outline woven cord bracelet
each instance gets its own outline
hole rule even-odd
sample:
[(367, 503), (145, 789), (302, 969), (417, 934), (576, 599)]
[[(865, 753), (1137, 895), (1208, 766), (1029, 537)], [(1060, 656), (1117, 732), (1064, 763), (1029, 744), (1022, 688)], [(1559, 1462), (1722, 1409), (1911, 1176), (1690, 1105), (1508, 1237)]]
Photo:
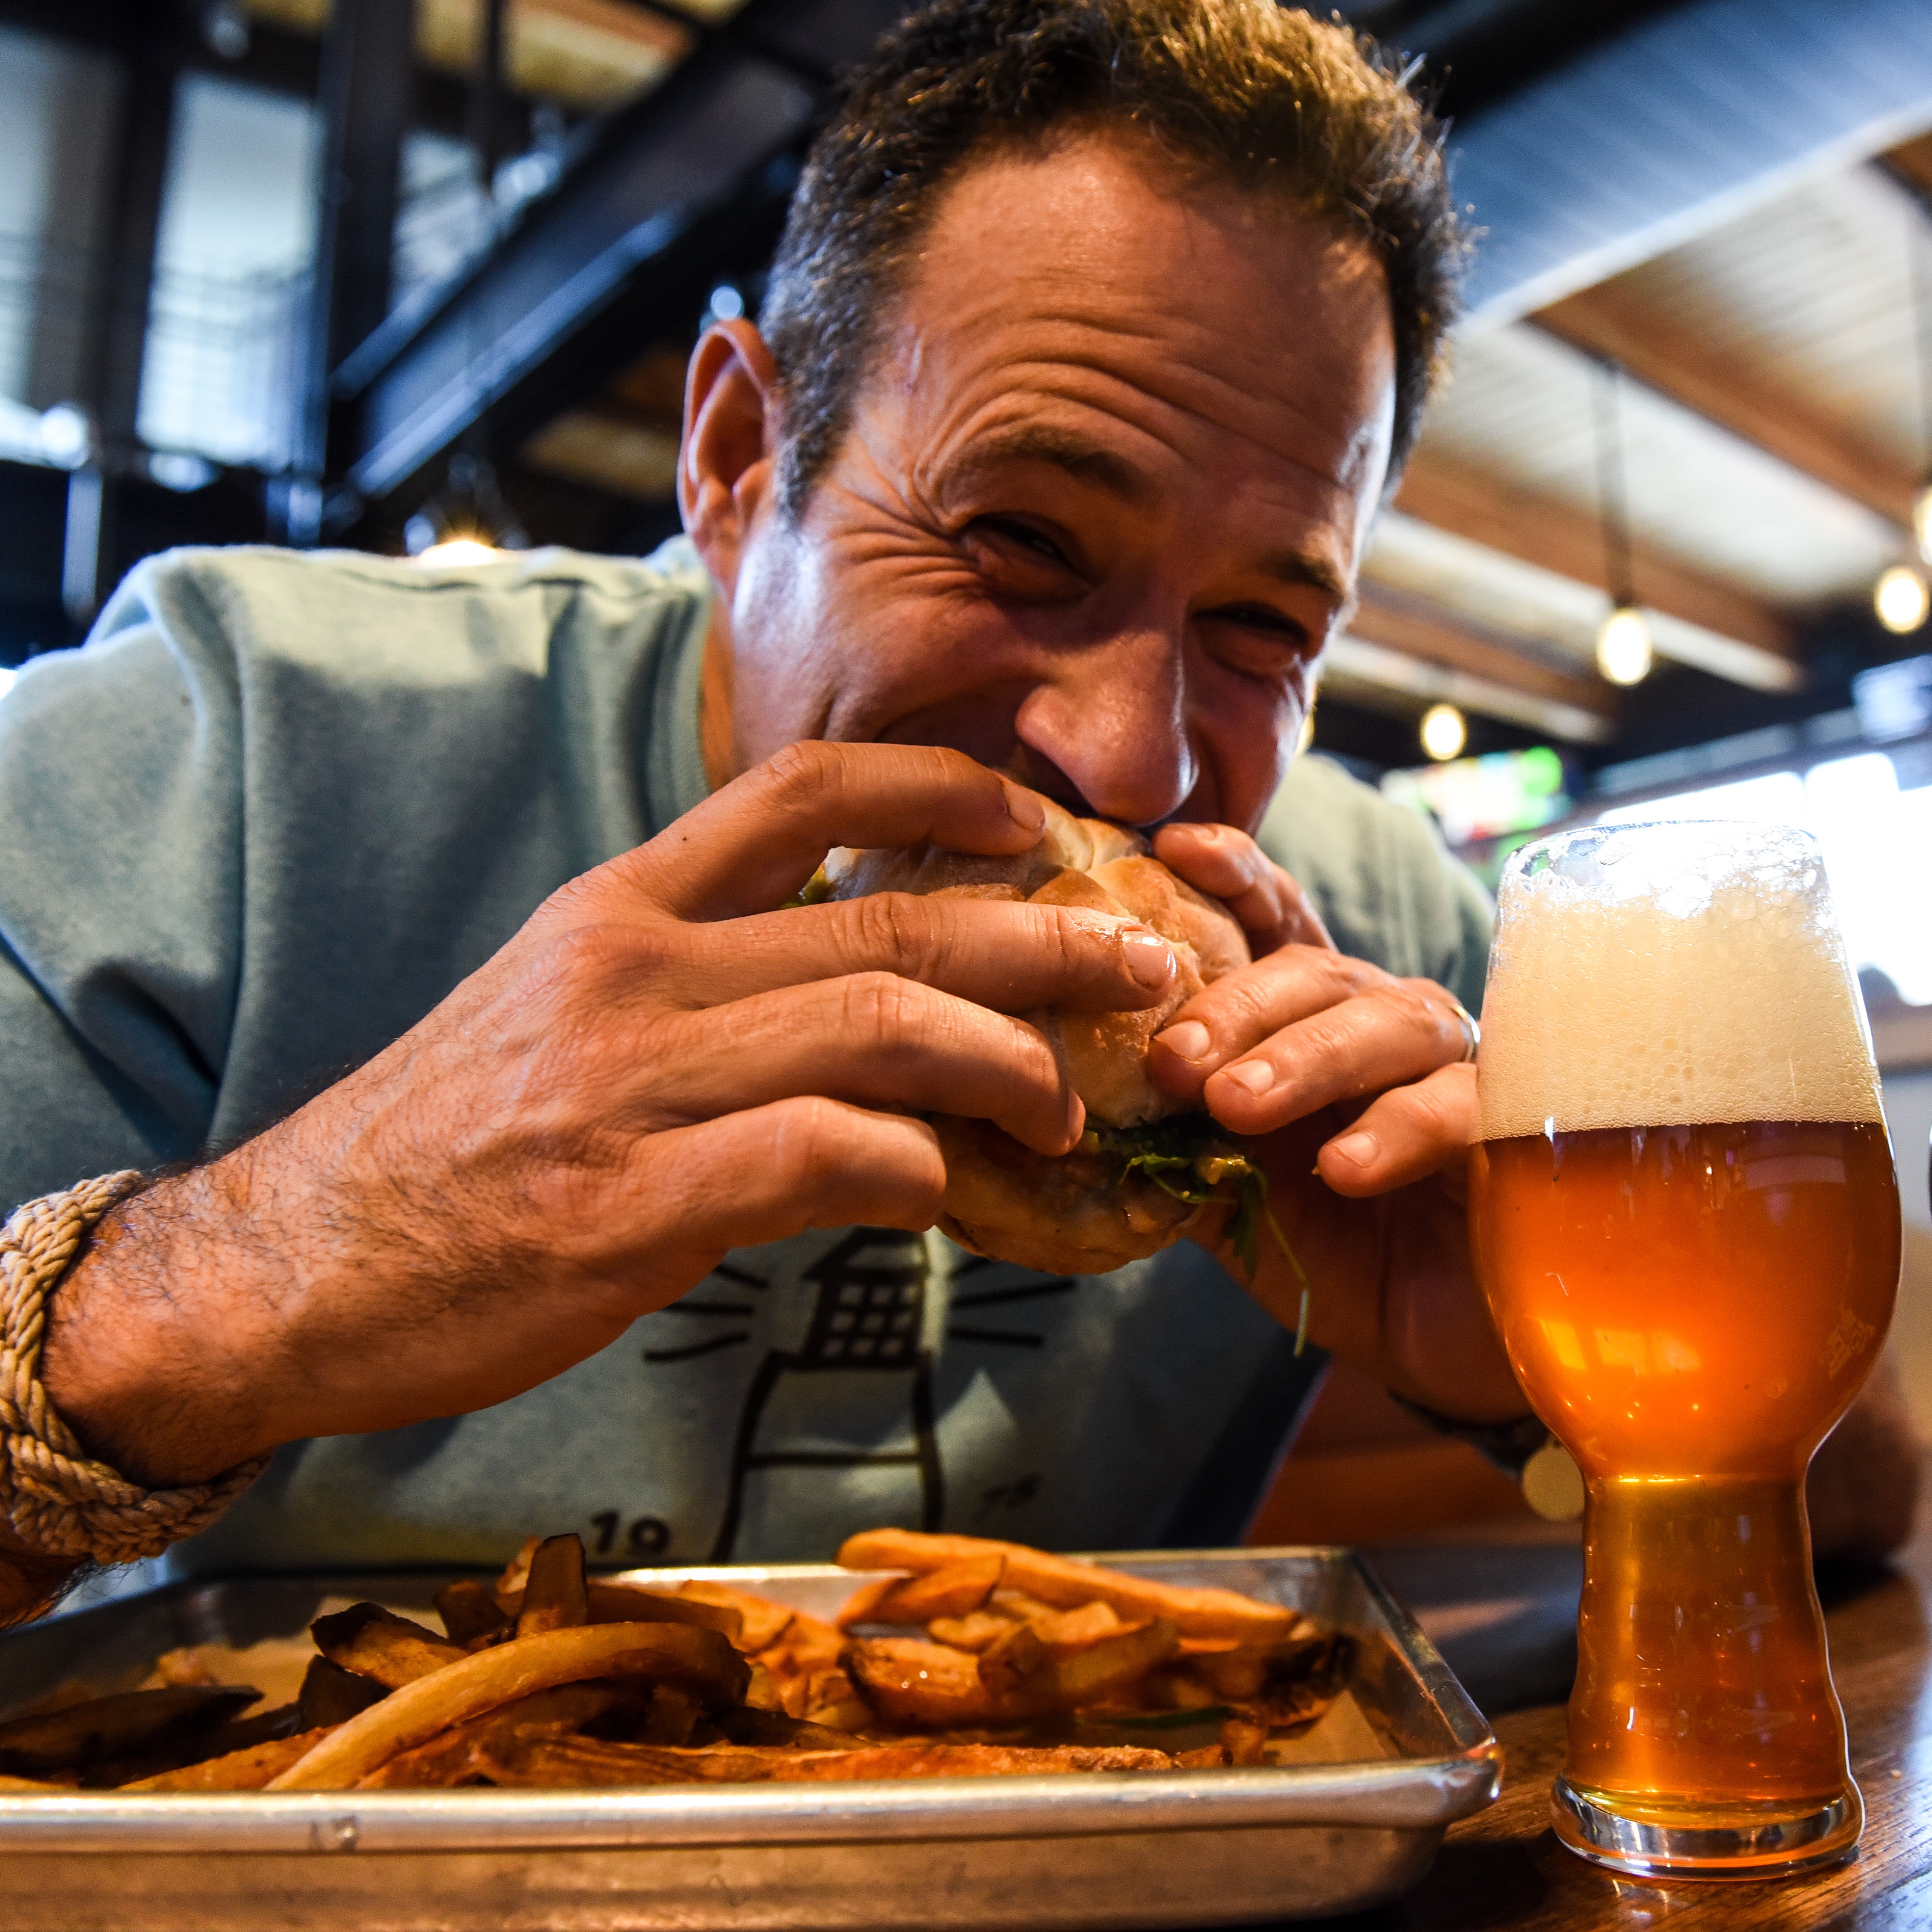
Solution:
[(48, 1300), (88, 1234), (109, 1209), (143, 1184), (139, 1172), (124, 1170), (24, 1204), (0, 1229), (0, 1511), (21, 1545), (47, 1556), (122, 1564), (148, 1558), (212, 1523), (266, 1466), (266, 1456), (240, 1465), (206, 1484), (149, 1491), (88, 1455), (53, 1406), (40, 1378)]

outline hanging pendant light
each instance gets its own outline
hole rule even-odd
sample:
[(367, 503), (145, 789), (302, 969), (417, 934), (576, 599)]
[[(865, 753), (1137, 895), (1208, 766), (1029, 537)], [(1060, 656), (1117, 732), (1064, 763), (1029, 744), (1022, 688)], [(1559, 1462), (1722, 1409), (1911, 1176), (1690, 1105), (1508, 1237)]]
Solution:
[(1932, 590), (1923, 574), (1908, 564), (1897, 564), (1886, 569), (1877, 579), (1872, 594), (1874, 611), (1881, 625), (1890, 633), (1902, 635), (1915, 632), (1924, 624), (1932, 607)]
[(1462, 752), (1467, 742), (1467, 722), (1462, 712), (1453, 705), (1439, 702), (1425, 712), (1420, 726), (1420, 739), (1424, 749), (1432, 760), (1441, 764), (1454, 760)]
[(1628, 687), (1641, 682), (1653, 668), (1654, 650), (1648, 626), (1636, 603), (1632, 580), (1630, 544), (1621, 433), (1622, 366), (1613, 361), (1602, 364), (1596, 396), (1596, 444), (1599, 520), (1605, 549), (1606, 580), (1612, 604), (1598, 631), (1595, 643), (1596, 663), (1600, 675), (1613, 684)]
[[(1924, 479), (1911, 506), (1909, 520), (1919, 562), (1932, 568), (1932, 264), (1919, 235), (1920, 224), (1915, 222), (1907, 244), (1912, 316), (1916, 340), (1919, 410)], [(1882, 571), (1874, 586), (1873, 607), (1880, 623), (1896, 635), (1915, 631), (1924, 622), (1932, 595), (1924, 572), (1910, 562), (1900, 562)]]

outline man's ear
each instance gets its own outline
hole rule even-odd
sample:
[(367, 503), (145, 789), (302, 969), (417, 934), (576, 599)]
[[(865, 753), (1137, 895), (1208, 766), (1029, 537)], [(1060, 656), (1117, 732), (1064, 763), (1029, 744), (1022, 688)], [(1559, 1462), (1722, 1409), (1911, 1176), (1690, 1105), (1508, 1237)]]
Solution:
[(716, 323), (700, 339), (688, 368), (682, 438), (677, 470), (677, 496), (682, 523), (715, 579), (729, 598), (751, 526), (774, 488), (778, 436), (776, 365), (770, 350), (752, 323), (741, 320)]

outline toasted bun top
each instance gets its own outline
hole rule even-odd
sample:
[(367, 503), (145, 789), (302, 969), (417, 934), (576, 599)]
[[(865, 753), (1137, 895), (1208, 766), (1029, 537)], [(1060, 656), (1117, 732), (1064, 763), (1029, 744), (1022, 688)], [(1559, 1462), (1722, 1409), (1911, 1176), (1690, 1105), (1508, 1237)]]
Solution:
[(1155, 1007), (1137, 1012), (1091, 1014), (1029, 1013), (1024, 1016), (1053, 1042), (1090, 1115), (1097, 1124), (1119, 1128), (1142, 1124), (1187, 1108), (1154, 1087), (1144, 1066), (1148, 1042), (1189, 999), (1226, 973), (1249, 963), (1251, 957), (1242, 929), (1222, 904), (1190, 887), (1154, 856), (1144, 838), (1105, 820), (1078, 818), (1048, 800), (1043, 836), (1032, 850), (1006, 858), (951, 853), (928, 844), (902, 849), (836, 850), (824, 866), (835, 898), (852, 898), (889, 890), (936, 896), (976, 897), (1078, 908), (1138, 920), (1170, 942), (1178, 969), (1167, 994)]

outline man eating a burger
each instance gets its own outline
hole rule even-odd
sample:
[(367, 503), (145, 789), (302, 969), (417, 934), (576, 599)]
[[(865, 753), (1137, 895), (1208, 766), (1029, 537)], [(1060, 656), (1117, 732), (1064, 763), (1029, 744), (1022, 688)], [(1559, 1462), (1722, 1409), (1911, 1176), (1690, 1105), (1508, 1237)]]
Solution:
[[(814, 1558), (882, 1520), (1088, 1548), (1231, 1539), (1328, 1351), (1503, 1455), (1539, 1442), (1471, 1280), (1460, 1198), (1487, 908), (1421, 825), (1319, 760), (1290, 763), (1377, 509), (1413, 441), (1450, 318), (1460, 242), (1428, 117), (1346, 32), (1258, 0), (942, 0), (892, 35), (812, 152), (760, 317), (714, 326), (692, 359), (678, 490), (688, 536), (642, 562), (542, 551), (465, 568), (268, 550), (177, 552), (137, 569), (81, 651), (38, 661), (0, 709), (0, 1036), (8, 1255), (12, 1388), (0, 1553), (17, 1614), (90, 1559), (238, 1568), (499, 1561), (532, 1527), (575, 1524), (606, 1561)], [(1102, 1238), (1066, 1239), (1069, 1157), (1082, 1200), (1124, 1180), (1095, 1159), (1156, 1117), (1196, 1123), (1135, 1170), (1178, 1210), (1149, 1229), (1112, 1198)], [(965, 1144), (1009, 1177), (997, 1216), (966, 1202)], [(1140, 1121), (1096, 1115), (1111, 1079)]]

